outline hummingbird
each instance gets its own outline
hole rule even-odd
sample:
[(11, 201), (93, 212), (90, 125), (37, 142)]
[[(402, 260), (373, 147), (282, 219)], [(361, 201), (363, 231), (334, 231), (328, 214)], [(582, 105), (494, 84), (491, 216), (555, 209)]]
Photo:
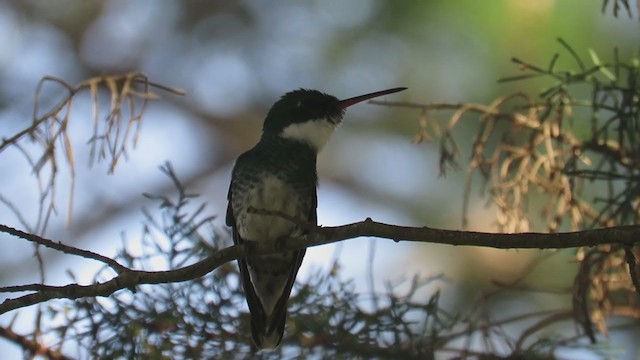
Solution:
[[(339, 126), (348, 107), (369, 99), (401, 91), (407, 88), (399, 87), (358, 96), (342, 100), (316, 90), (301, 89), (285, 93), (269, 110), (264, 121), (261, 138), (255, 146), (238, 157), (233, 168), (226, 215), (226, 224), (232, 228), (233, 239), (235, 244), (263, 241), (275, 242), (279, 239), (303, 236), (307, 233), (308, 226), (300, 226), (306, 224), (317, 225), (317, 184), (316, 159), (335, 129)], [(287, 303), (306, 249), (267, 255), (251, 256), (238, 260), (242, 283), (250, 312), (252, 339), (258, 349), (278, 348), (283, 336), (287, 312)], [(265, 211), (280, 212), (300, 221), (295, 222)], [(260, 214), (254, 210), (263, 210)]]

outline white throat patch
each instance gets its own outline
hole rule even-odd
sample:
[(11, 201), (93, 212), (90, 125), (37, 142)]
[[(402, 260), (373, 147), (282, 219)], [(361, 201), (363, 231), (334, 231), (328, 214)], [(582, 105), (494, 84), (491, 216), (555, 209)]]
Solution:
[(280, 136), (284, 138), (287, 138), (305, 142), (309, 144), (318, 152), (320, 152), (330, 138), (337, 125), (325, 119), (319, 119), (317, 120), (312, 120), (301, 123), (294, 123), (284, 128)]

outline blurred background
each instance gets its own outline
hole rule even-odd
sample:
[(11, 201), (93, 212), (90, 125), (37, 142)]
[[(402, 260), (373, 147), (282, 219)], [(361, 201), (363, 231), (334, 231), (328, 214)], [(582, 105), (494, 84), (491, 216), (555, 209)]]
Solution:
[[(387, 96), (386, 100), (418, 102), (488, 103), (498, 96), (518, 91), (536, 95), (544, 85), (536, 82), (496, 83), (499, 78), (519, 73), (512, 56), (544, 67), (560, 48), (556, 39), (561, 36), (586, 59), (590, 48), (610, 59), (616, 46), (625, 60), (638, 52), (639, 21), (602, 13), (600, 0), (404, 1), (363, 0), (353, 1), (138, 1), (0, 0), (0, 137), (8, 137), (31, 124), (35, 86), (44, 75), (52, 75), (73, 84), (95, 75), (142, 71), (154, 82), (186, 90), (186, 97), (159, 92), (162, 98), (148, 107), (137, 146), (110, 176), (104, 162), (89, 168), (88, 142), (92, 125), (90, 97), (79, 97), (74, 103), (70, 127), (77, 167), (72, 222), (65, 224), (69, 178), (68, 170), (60, 169), (57, 211), (45, 234), (50, 238), (112, 256), (121, 245), (123, 233), (128, 247), (135, 249), (143, 218), (141, 207), (155, 207), (142, 193), (167, 194), (174, 190), (169, 179), (161, 174), (157, 167), (169, 160), (189, 191), (201, 194), (222, 232), (230, 172), (234, 159), (258, 140), (264, 115), (281, 94), (297, 88), (312, 88), (343, 98), (397, 86), (410, 87), (407, 91)], [(387, 223), (461, 229), (465, 167), (439, 178), (437, 143), (410, 143), (419, 126), (417, 111), (362, 104), (349, 109), (345, 121), (319, 158), (319, 224), (336, 226), (369, 218)], [(452, 309), (464, 308), (491, 288), (493, 280), (508, 282), (520, 277), (532, 263), (547, 255), (536, 251), (503, 251), (422, 244), (394, 243), (387, 240), (357, 239), (309, 250), (299, 277), (313, 269), (328, 267), (338, 255), (346, 277), (354, 279), (363, 292), (371, 287), (367, 272), (373, 267), (373, 287), (382, 288), (385, 281), (397, 282), (416, 273), (426, 276), (445, 274), (445, 280), (437, 284)], [(0, 196), (18, 207), (28, 223), (36, 218), (38, 191), (30, 166), (16, 148), (0, 153)], [(1, 234), (0, 279), (2, 285), (37, 282), (39, 278), (31, 244)], [(48, 284), (67, 284), (66, 268), (74, 271), (82, 282), (89, 282), (100, 265), (44, 250)], [(529, 278), (539, 287), (569, 287), (575, 271), (570, 250), (545, 261)], [(469, 230), (495, 231), (493, 210), (476, 190), (471, 205)], [(506, 315), (528, 307), (553, 308), (570, 305), (570, 297), (527, 296), (503, 311)], [(631, 358), (636, 358), (638, 334), (612, 334), (613, 345), (620, 345)], [(16, 215), (6, 206), (0, 206), (0, 223), (21, 228)], [(456, 137), (461, 144), (474, 133), (474, 123), (460, 125)], [(31, 319), (28, 311), (21, 311), (16, 325), (28, 327)], [(0, 341), (0, 354), (19, 354), (14, 346)], [(63, 87), (46, 88), (52, 99), (65, 93)], [(0, 318), (1, 325), (10, 323), (13, 313)], [(562, 55), (559, 63), (571, 61)]]

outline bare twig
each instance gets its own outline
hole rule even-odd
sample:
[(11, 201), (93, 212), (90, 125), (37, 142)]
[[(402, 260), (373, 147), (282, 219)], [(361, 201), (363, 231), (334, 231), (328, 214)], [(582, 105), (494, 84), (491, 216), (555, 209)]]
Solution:
[(18, 334), (11, 329), (10, 328), (0, 327), (0, 337), (4, 338), (12, 342), (17, 344), (27, 352), (33, 355), (39, 355), (51, 360), (70, 360), (73, 359), (64, 355), (58, 351), (47, 347), (37, 342), (32, 340), (25, 336)]
[(640, 296), (640, 280), (638, 276), (638, 269), (636, 259), (632, 249), (632, 247), (626, 246), (624, 248), (626, 260), (629, 268), (629, 273), (633, 284), (637, 294)]
[(120, 273), (128, 269), (120, 264), (116, 261), (108, 257), (89, 251), (70, 246), (44, 238), (35, 234), (27, 233), (5, 225), (0, 224), (0, 232), (7, 233), (49, 248), (63, 252), (68, 254), (75, 255), (101, 262), (111, 267), (116, 273)]

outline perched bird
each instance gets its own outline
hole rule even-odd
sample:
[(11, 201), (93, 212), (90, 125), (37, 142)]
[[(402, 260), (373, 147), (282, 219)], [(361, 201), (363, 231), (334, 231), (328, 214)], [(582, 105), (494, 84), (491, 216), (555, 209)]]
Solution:
[[(253, 148), (239, 156), (233, 169), (228, 198), (226, 224), (232, 228), (234, 243), (239, 244), (254, 241), (274, 241), (280, 238), (298, 237), (305, 234), (305, 229), (299, 225), (304, 222), (316, 225), (317, 188), (316, 157), (327, 142), (334, 130), (341, 122), (347, 107), (372, 98), (401, 91), (407, 88), (394, 88), (342, 100), (316, 90), (299, 89), (286, 94), (271, 107), (264, 122), (261, 139)], [(244, 289), (251, 316), (251, 328), (253, 340), (258, 349), (276, 348), (282, 339), (285, 325), (287, 303), (294, 282), (305, 253), (305, 249), (269, 255), (248, 257), (238, 261)], [(254, 210), (281, 212), (299, 220), (297, 223), (273, 214), (258, 213)]]

